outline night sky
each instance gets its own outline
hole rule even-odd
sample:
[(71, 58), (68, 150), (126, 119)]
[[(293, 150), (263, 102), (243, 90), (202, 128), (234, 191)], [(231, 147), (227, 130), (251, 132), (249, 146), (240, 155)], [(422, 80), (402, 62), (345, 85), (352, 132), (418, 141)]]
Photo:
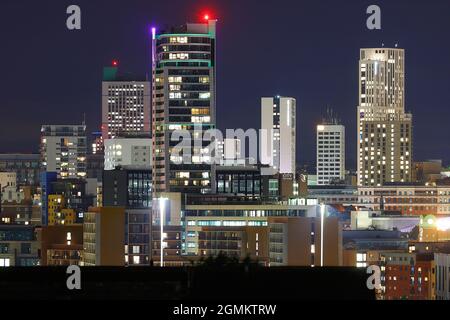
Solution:
[[(149, 26), (163, 27), (197, 21), (205, 10), (218, 20), (218, 103), (217, 108), (219, 128), (260, 128), (260, 97), (278, 94), (297, 98), (298, 108), (298, 163), (315, 165), (315, 127), (324, 115), (327, 106), (333, 107), (347, 127), (347, 167), (356, 167), (356, 108), (358, 101), (358, 61), (360, 47), (392, 47), (396, 43), (406, 50), (406, 109), (414, 115), (414, 160), (441, 159), (448, 164), (450, 160), (450, 106), (449, 102), (450, 82), (450, 0), (370, 0), (310, 1), (292, 0), (231, 0), (209, 1), (169, 0), (161, 1), (147, 0), (108, 1), (104, 0), (38, 0), (2, 0), (0, 6), (0, 57), (2, 75), (0, 79), (0, 152), (38, 152), (40, 124), (70, 124), (81, 123), (85, 112), (89, 131), (99, 130), (101, 117), (101, 85), (102, 67), (110, 64), (112, 59), (119, 59), (122, 70), (141, 75), (150, 74), (150, 47)], [(69, 31), (66, 27), (66, 7), (72, 4), (80, 5), (82, 12), (82, 31)], [(366, 27), (366, 8), (373, 3), (382, 8), (382, 31), (369, 31)]]

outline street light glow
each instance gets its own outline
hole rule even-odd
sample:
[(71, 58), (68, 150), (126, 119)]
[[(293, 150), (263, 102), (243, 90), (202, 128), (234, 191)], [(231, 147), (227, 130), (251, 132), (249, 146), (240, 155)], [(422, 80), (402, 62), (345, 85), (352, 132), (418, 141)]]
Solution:
[(160, 267), (164, 267), (164, 230), (165, 208), (165, 201), (169, 200), (167, 198), (159, 198), (160, 216)]
[(323, 204), (320, 204), (321, 223), (321, 233), (320, 237), (321, 241), (321, 248), (320, 259), (321, 267), (323, 267), (324, 257), (324, 227), (325, 209), (325, 204), (321, 203)]

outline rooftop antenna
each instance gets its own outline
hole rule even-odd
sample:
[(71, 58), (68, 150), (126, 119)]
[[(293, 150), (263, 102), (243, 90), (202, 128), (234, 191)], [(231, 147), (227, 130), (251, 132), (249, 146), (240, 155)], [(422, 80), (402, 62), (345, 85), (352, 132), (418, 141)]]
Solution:
[(86, 124), (86, 113), (83, 113), (83, 118), (82, 125), (85, 126)]
[(335, 125), (339, 125), (340, 123), (340, 119), (338, 117), (338, 113), (335, 112), (333, 108), (329, 107), (328, 112), (328, 124)]
[(326, 115), (327, 116), (323, 117), (322, 122), (323, 120), (323, 124), (327, 124), (329, 122), (330, 116), (330, 110), (328, 105), (326, 108)]
[(324, 125), (325, 124), (333, 125), (337, 125), (340, 123), (340, 119), (338, 118), (338, 114), (334, 112), (333, 108), (329, 106), (327, 106), (326, 111), (326, 117), (323, 118)]

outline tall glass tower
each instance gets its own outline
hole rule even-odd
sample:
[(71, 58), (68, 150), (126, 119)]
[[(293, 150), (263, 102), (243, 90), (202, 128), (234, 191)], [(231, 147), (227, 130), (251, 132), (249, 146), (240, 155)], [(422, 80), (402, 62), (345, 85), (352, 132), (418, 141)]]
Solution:
[[(205, 149), (209, 146), (211, 142), (201, 142), (199, 146), (193, 140), (189, 141), (191, 155), (174, 151), (174, 147), (181, 141), (172, 141), (174, 130), (187, 130), (194, 139), (194, 129), (200, 128), (204, 131), (215, 128), (216, 80), (216, 20), (211, 20), (206, 17), (203, 23), (188, 23), (182, 26), (159, 32), (153, 27), (152, 32), (153, 43), (152, 50), (152, 135), (154, 152), (153, 157), (153, 187), (156, 195), (162, 192), (205, 193), (210, 192), (214, 175), (212, 169), (209, 152)], [(196, 139), (201, 139), (198, 133)]]

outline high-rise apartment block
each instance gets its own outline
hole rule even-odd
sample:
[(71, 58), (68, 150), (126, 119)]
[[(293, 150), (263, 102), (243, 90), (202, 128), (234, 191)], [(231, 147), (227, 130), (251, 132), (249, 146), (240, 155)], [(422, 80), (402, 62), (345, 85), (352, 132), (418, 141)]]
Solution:
[(317, 126), (317, 185), (328, 185), (342, 181), (345, 179), (345, 127), (337, 122), (325, 122), (322, 124)]
[(132, 169), (123, 167), (112, 170), (105, 170), (103, 180), (103, 207), (121, 207), (125, 208), (125, 217), (124, 230), (125, 238), (124, 242), (125, 248), (125, 265), (149, 265), (151, 259), (150, 254), (152, 215), (152, 174), (150, 169)]
[(268, 164), (280, 173), (284, 173), (295, 174), (296, 166), (296, 101), (294, 98), (277, 96), (275, 97), (263, 97), (261, 101), (261, 127), (263, 131), (261, 145), (261, 160), (263, 164)]
[(104, 69), (102, 88), (102, 136), (103, 140), (110, 139), (123, 134), (138, 132), (150, 132), (150, 82), (143, 78), (141, 79), (127, 75), (118, 75), (117, 61), (112, 66)]
[[(205, 193), (210, 192), (213, 178), (210, 152), (207, 148), (211, 142), (199, 142), (202, 138), (198, 134), (194, 138), (194, 128), (206, 130), (215, 128), (216, 119), (215, 115), (216, 93), (215, 85), (216, 71), (216, 20), (205, 19), (204, 23), (188, 23), (180, 27), (159, 32), (152, 28), (153, 43), (152, 50), (153, 55), (152, 112), (152, 131), (154, 152), (153, 159), (153, 169), (154, 189), (157, 194), (164, 192)], [(174, 148), (180, 141), (171, 141), (173, 130), (185, 130), (191, 134), (190, 155), (183, 153), (174, 152)], [(198, 139), (196, 146), (193, 139)]]
[(41, 169), (47, 172), (56, 172), (58, 178), (65, 179), (86, 178), (86, 156), (87, 148), (86, 127), (83, 123), (82, 125), (43, 125), (41, 129)]
[(412, 115), (405, 112), (405, 56), (404, 49), (380, 48), (361, 49), (359, 67), (359, 102), (357, 118), (358, 124), (358, 185), (369, 186), (380, 186), (387, 182), (407, 182), (411, 180), (412, 139)]

